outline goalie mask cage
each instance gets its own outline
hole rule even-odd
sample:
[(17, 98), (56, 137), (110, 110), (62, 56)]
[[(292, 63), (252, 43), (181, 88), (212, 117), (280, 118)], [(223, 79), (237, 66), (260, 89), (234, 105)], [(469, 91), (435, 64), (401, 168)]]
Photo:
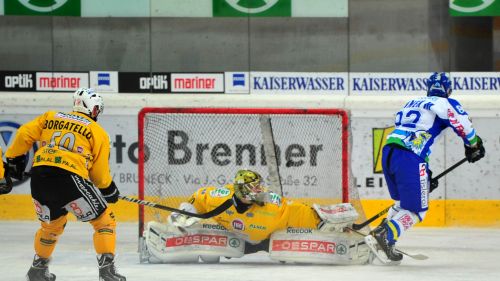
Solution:
[[(363, 214), (355, 186), (351, 177), (349, 161), (350, 155), (349, 147), (350, 129), (348, 112), (342, 109), (287, 109), (265, 108), (143, 108), (138, 115), (139, 135), (139, 188), (138, 193), (139, 199), (146, 200), (176, 208), (198, 189), (207, 186), (222, 186), (232, 182), (238, 169), (249, 169), (260, 173), (265, 181), (264, 185), (287, 198), (308, 203), (332, 204), (343, 202), (352, 202), (360, 214)], [(143, 225), (151, 220), (165, 222), (169, 212), (147, 207), (140, 205), (139, 210), (139, 236), (142, 236)], [(267, 131), (261, 120), (266, 120), (269, 126)], [(282, 183), (277, 180), (277, 173)]]

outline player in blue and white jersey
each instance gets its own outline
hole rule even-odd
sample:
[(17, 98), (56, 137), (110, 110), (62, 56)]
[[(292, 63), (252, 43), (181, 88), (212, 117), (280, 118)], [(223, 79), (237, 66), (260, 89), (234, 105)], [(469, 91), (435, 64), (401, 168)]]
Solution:
[(400, 236), (414, 225), (422, 221), (428, 209), (430, 185), (437, 188), (437, 180), (431, 182), (429, 172), (428, 161), (434, 139), (445, 129), (450, 128), (464, 141), (466, 159), (472, 163), (477, 161), (485, 156), (485, 151), (481, 138), (477, 135), (469, 117), (458, 101), (449, 97), (451, 93), (451, 82), (445, 73), (436, 73), (431, 75), (427, 82), (427, 96), (413, 99), (406, 103), (402, 109), (396, 113), (394, 131), (388, 136), (386, 144), (383, 149), (382, 162), (384, 175), (391, 197), (395, 202), (384, 222), (371, 233), (377, 241), (380, 247), (390, 260), (397, 261), (402, 260), (402, 254), (395, 251), (394, 245)]

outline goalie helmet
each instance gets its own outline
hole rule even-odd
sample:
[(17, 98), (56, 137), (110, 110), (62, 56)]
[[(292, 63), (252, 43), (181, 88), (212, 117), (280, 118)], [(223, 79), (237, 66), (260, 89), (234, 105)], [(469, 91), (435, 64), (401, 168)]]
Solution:
[(235, 195), (240, 199), (248, 201), (255, 202), (260, 201), (257, 197), (258, 194), (265, 191), (261, 184), (262, 183), (262, 179), (261, 175), (256, 172), (249, 170), (239, 170), (236, 174), (234, 183)]
[(436, 96), (446, 98), (448, 98), (451, 93), (451, 82), (446, 73), (442, 72), (438, 73), (439, 72), (434, 72), (427, 80), (427, 96)]
[(91, 88), (80, 88), (75, 91), (73, 98), (73, 109), (74, 111), (83, 113), (87, 115), (93, 119), (93, 120), (97, 120), (97, 117), (103, 112), (104, 106), (102, 97)]

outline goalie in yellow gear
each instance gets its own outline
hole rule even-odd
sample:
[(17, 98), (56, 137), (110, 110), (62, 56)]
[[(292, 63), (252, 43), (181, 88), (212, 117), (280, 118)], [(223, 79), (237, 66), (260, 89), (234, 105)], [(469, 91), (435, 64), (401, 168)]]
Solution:
[[(220, 243), (215, 243), (213, 248), (207, 247), (204, 252), (219, 247), (213, 254), (228, 257), (237, 257), (263, 250), (270, 252), (271, 258), (275, 257), (280, 260), (289, 261), (300, 260), (311, 253), (290, 258), (289, 253), (282, 256), (282, 246), (289, 242), (302, 240), (302, 245), (309, 245), (319, 251), (319, 245), (331, 247), (338, 240), (345, 227), (352, 225), (359, 215), (351, 204), (345, 203), (329, 206), (322, 206), (315, 204), (311, 206), (298, 202), (293, 202), (269, 190), (263, 186), (263, 180), (260, 174), (251, 170), (238, 170), (234, 179), (234, 183), (219, 187), (212, 186), (200, 188), (192, 195), (188, 201), (181, 204), (180, 209), (194, 213), (206, 213), (213, 210), (228, 200), (232, 200), (232, 204), (227, 210), (212, 218), (221, 228), (218, 234), (227, 237), (226, 241), (234, 241), (236, 236), (244, 245), (241, 253), (235, 253), (234, 247), (221, 247)], [(214, 233), (214, 228), (203, 224), (199, 226), (203, 230), (197, 231), (199, 218), (188, 216), (174, 212), (170, 215), (168, 227), (162, 226), (155, 222), (149, 224), (145, 230), (146, 245), (149, 249), (161, 256), (168, 262), (176, 260), (160, 253), (168, 253), (184, 257), (188, 251), (180, 251), (192, 246), (194, 236), (203, 241), (203, 235), (208, 235), (205, 239), (209, 241), (210, 235)], [(173, 247), (165, 249), (157, 243), (163, 239)], [(362, 264), (367, 261), (369, 250), (365, 248), (361, 262), (355, 261)], [(321, 263), (328, 259), (323, 257), (307, 259), (306, 261), (313, 262), (317, 261)], [(348, 259), (344, 262), (333, 259), (325, 263), (350, 263)], [(178, 228), (177, 237), (185, 237), (177, 240), (170, 240), (177, 230), (173, 228)], [(162, 232), (169, 233), (164, 237), (157, 237), (154, 233)], [(320, 240), (324, 241), (319, 244), (313, 244)], [(193, 261), (197, 260), (197, 256), (193, 255)], [(275, 235), (279, 240), (272, 240)], [(297, 238), (293, 233), (300, 235)], [(149, 231), (153, 228), (157, 231)], [(211, 227), (211, 231), (205, 230)]]

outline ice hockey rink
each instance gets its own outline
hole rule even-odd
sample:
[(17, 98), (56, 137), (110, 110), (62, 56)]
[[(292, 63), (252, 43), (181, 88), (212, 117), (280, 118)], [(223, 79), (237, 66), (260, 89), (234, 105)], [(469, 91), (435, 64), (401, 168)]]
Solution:
[[(140, 264), (137, 251), (137, 225), (133, 223), (120, 223), (117, 230), (117, 270), (129, 280), (141, 280), (153, 281), (158, 280), (195, 281), (202, 280), (211, 281), (235, 280), (242, 281), (281, 280), (291, 281), (296, 280), (306, 281), (325, 280), (370, 280), (441, 281), (445, 280), (462, 281), (474, 280), (489, 281), (500, 281), (500, 229), (486, 228), (431, 228), (417, 227), (408, 232), (400, 241), (399, 248), (409, 253), (428, 255), (429, 259), (422, 261), (405, 257), (400, 266), (384, 266), (372, 265), (350, 266), (282, 264), (270, 260), (265, 253), (258, 253), (239, 259), (221, 259), (221, 264)], [(92, 242), (92, 227), (88, 224), (70, 221), (54, 253), (50, 269), (52, 273), (56, 274), (59, 281), (69, 280), (76, 281), (98, 280), (97, 267)], [(0, 280), (11, 281), (25, 280), (25, 275), (31, 263), (33, 254), (33, 236), (38, 227), (38, 221), (1, 221), (0, 226), (1, 231), (0, 240), (0, 265), (1, 271)]]

